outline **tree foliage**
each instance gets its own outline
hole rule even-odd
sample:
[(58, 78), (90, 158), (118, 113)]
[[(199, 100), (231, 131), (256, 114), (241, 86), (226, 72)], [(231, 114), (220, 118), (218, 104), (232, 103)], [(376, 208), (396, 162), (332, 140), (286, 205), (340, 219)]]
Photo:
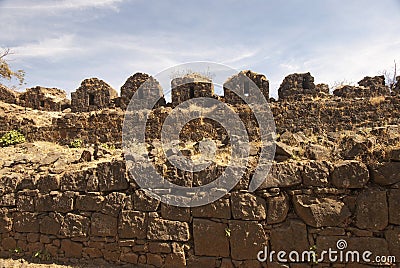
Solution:
[(10, 80), (14, 78), (18, 80), (20, 85), (22, 85), (24, 81), (25, 74), (24, 70), (17, 70), (15, 71), (11, 69), (6, 59), (6, 57), (12, 54), (11, 50), (9, 48), (5, 48), (0, 54), (0, 79)]

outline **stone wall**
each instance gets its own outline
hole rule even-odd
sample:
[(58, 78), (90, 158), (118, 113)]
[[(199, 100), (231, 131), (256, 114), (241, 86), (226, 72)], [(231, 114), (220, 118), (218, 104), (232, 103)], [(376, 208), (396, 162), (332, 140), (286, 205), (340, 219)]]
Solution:
[[(160, 99), (154, 107), (159, 107), (165, 105), (165, 101), (162, 88), (158, 81), (153, 78), (147, 74), (141, 73), (136, 73), (127, 79), (127, 80), (121, 88), (121, 97), (120, 106), (124, 111), (129, 104), (131, 99), (135, 93), (138, 93), (137, 99), (143, 102), (150, 99)], [(140, 89), (140, 92), (136, 92)]]
[(104, 81), (96, 78), (91, 78), (83, 80), (80, 87), (76, 91), (71, 93), (71, 108), (73, 112), (85, 112), (104, 109), (106, 108), (113, 107), (112, 101), (118, 96), (116, 91)]
[[(352, 130), (362, 127), (375, 127), (400, 124), (400, 99), (396, 96), (388, 96), (377, 101), (368, 98), (362, 99), (342, 99), (338, 97), (316, 100), (310, 99), (304, 99), (300, 101), (282, 101), (269, 103), (274, 117), (277, 133), (281, 134), (287, 130), (294, 132), (305, 131), (317, 134), (343, 130)], [(45, 125), (30, 118), (26, 118), (23, 110), (18, 113), (15, 109), (10, 112), (19, 115), (10, 117), (7, 113), (0, 113), (0, 134), (13, 129), (21, 129), (30, 141), (39, 140), (58, 142), (65, 144), (78, 137), (89, 143), (104, 142), (120, 143), (124, 113), (121, 109), (109, 110), (97, 111), (91, 114), (61, 113)], [(150, 124), (153, 130), (151, 135), (156, 135), (171, 108), (167, 107), (162, 107), (155, 110)], [(253, 118), (252, 111), (244, 107), (237, 106), (236, 110), (241, 118), (250, 129), (256, 131), (250, 119)]]
[(211, 81), (212, 80), (199, 74), (189, 74), (182, 77), (176, 78), (171, 80), (172, 98), (172, 105), (176, 106), (190, 99), (201, 97), (206, 97), (215, 98), (214, 91), (214, 86)]
[[(0, 258), (21, 257), (38, 261), (156, 267), (261, 267), (256, 254), (266, 246), (273, 251), (311, 250), (336, 249), (336, 243), (340, 238), (347, 241), (349, 250), (370, 251), (377, 255), (393, 255), (400, 261), (400, 215), (399, 211), (400, 161), (400, 100), (398, 96), (365, 97), (354, 99), (320, 95), (306, 94), (300, 98), (288, 97), (270, 104), (275, 120), (279, 137), (273, 167), (256, 193), (247, 191), (257, 157), (257, 147), (252, 144), (249, 168), (236, 186), (220, 200), (206, 206), (194, 208), (179, 208), (166, 205), (146, 196), (128, 172), (120, 150), (113, 153), (101, 148), (101, 158), (92, 158), (93, 148), (91, 144), (110, 144), (119, 146), (124, 115), (123, 109), (105, 109), (89, 113), (28, 111), (17, 105), (1, 104), (0, 109), (0, 135), (11, 129), (20, 129), (30, 141), (44, 140), (67, 145), (74, 139), (81, 139), (89, 146), (84, 149), (70, 149), (60, 146), (58, 153), (38, 148), (32, 156), (28, 152), (35, 149), (35, 144), (29, 143), (0, 149), (2, 157), (0, 161)], [(184, 173), (162, 162), (157, 169), (177, 184), (195, 186), (206, 184), (222, 171), (224, 166), (213, 166), (205, 171), (192, 174)], [(147, 127), (149, 143), (159, 138), (160, 128), (173, 107), (160, 107), (153, 110)], [(212, 129), (217, 137), (224, 135), (219, 125), (206, 121), (195, 122), (183, 132), (183, 139), (196, 140), (196, 134)], [(257, 141), (258, 130), (253, 115), (246, 105), (236, 104), (233, 108), (245, 123), (252, 142)], [(100, 93), (100, 107), (94, 105), (93, 109), (113, 106), (109, 98), (104, 102)], [(83, 86), (81, 95), (75, 95), (75, 100), (87, 100), (83, 95), (90, 91)], [(275, 261), (264, 267), (288, 267)], [(311, 267), (311, 263), (301, 263), (289, 267)], [(335, 267), (370, 267), (349, 264)], [(327, 89), (324, 85), (316, 86), (320, 93)], [(210, 88), (201, 86), (207, 94), (211, 94)], [(175, 105), (183, 100), (177, 94)], [(313, 265), (317, 267), (326, 267), (329, 263)], [(89, 107), (84, 102), (80, 107)]]
[(315, 95), (318, 93), (315, 86), (314, 81), (314, 77), (309, 73), (294, 73), (296, 74), (291, 74), (285, 77), (278, 90), (279, 99), (283, 99), (288, 98), (305, 95)]
[(256, 92), (261, 91), (262, 94), (267, 101), (269, 100), (269, 82), (264, 75), (253, 72), (249, 70), (245, 70), (247, 71), (242, 71), (238, 74), (230, 78), (225, 82), (223, 86), (224, 90), (224, 96), (223, 98), (224, 102), (234, 105), (239, 104), (243, 104), (244, 100), (235, 93), (235, 91), (240, 93), (247, 102), (249, 98), (251, 102), (251, 97), (255, 95), (253, 92), (256, 91)]
[(66, 97), (66, 92), (60, 89), (54, 88), (48, 88), (37, 86), (38, 87), (29, 88), (24, 92), (20, 94), (19, 99), (19, 105), (30, 108), (39, 110), (54, 111), (61, 111), (70, 107), (70, 101)]
[[(0, 184), (2, 194), (0, 200), (0, 254), (2, 258), (21, 257), (71, 263), (114, 264), (139, 264), (143, 267), (242, 267), (262, 267), (256, 260), (258, 252), (266, 246), (275, 251), (309, 250), (313, 245), (319, 251), (330, 247), (335, 249), (337, 240), (343, 239), (348, 242), (349, 250), (369, 251), (379, 255), (395, 255), (400, 261), (400, 246), (398, 238), (400, 234), (399, 202), (400, 198), (399, 181), (400, 168), (397, 148), (393, 153), (392, 161), (371, 165), (355, 160), (334, 162), (324, 161), (310, 161), (296, 162), (291, 160), (275, 164), (265, 182), (255, 193), (246, 192), (248, 181), (240, 184), (233, 191), (214, 203), (196, 208), (181, 208), (168, 206), (146, 196), (128, 176), (124, 162), (120, 158), (100, 162), (78, 171), (65, 171), (47, 174), (37, 173), (36, 177), (26, 177), (21, 174), (2, 174)], [(303, 263), (302, 267), (311, 267), (309, 263)], [(349, 264), (345, 267), (356, 267)]]
[(12, 90), (3, 85), (0, 84), (0, 101), (13, 104), (17, 104), (18, 102), (18, 92)]
[(345, 85), (338, 88), (334, 90), (333, 94), (340, 97), (347, 98), (358, 98), (386, 96), (390, 95), (390, 90), (385, 84), (385, 80), (384, 76), (380, 76), (370, 77), (367, 76), (358, 82), (359, 87), (355, 86)]

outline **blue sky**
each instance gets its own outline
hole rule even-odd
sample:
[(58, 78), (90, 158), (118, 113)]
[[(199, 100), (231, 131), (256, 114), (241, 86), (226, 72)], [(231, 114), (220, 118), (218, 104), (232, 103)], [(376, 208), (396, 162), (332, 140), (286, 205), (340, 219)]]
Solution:
[(363, 1), (319, 0), (255, 1), (217, 0), (210, 1), (174, 0), (169, 1), (153, 0), (0, 0), (0, 47), (11, 47), (14, 54), (9, 57), (12, 68), (26, 70), (26, 87), (36, 86), (57, 87), (70, 92), (76, 90), (84, 78), (95, 77), (103, 79), (118, 91), (128, 77), (137, 72), (144, 72), (154, 75), (167, 68), (177, 64), (193, 61), (211, 61), (224, 64), (240, 70), (248, 69), (265, 74), (271, 83), (271, 96), (277, 96), (277, 89), (285, 76), (291, 73), (311, 71), (317, 82), (324, 82), (331, 85), (336, 81), (346, 80), (356, 82), (366, 75), (376, 75), (385, 69), (391, 70), (394, 59), (400, 64), (400, 0)]

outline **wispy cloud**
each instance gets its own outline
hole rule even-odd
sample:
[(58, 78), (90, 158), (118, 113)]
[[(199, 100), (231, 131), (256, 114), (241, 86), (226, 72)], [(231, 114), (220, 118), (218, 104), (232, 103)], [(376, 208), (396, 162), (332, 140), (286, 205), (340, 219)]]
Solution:
[(23, 58), (25, 59), (33, 57), (45, 59), (59, 59), (73, 55), (76, 55), (79, 51), (83, 50), (76, 45), (79, 45), (75, 43), (75, 36), (71, 34), (65, 34), (55, 38), (46, 38), (42, 40), (25, 44), (21, 44), (20, 46), (16, 46), (11, 48), (17, 58)]
[(14, 0), (13, 2), (9, 1), (5, 3), (0, 7), (4, 9), (8, 9), (39, 10), (49, 10), (58, 11), (78, 9), (97, 8), (108, 8), (117, 9), (117, 4), (123, 2), (123, 0), (94, 0), (96, 1), (88, 0), (60, 0), (62, 1), (47, 0), (37, 1), (36, 3), (32, 3), (32, 1), (22, 0)]

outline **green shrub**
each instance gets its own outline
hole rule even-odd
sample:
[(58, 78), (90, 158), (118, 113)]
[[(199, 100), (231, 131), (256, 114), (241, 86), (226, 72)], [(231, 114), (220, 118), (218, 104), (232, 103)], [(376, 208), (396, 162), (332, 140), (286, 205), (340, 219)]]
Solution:
[(76, 139), (72, 141), (71, 140), (69, 147), (72, 148), (81, 148), (83, 143), (84, 142), (80, 139)]
[(102, 143), (104, 144), (101, 144), (101, 148), (102, 147), (107, 150), (115, 150), (116, 148), (114, 144), (110, 144), (110, 145), (106, 143)]
[(22, 143), (26, 141), (25, 137), (23, 134), (16, 130), (12, 130), (3, 135), (0, 139), (0, 146), (2, 147), (6, 147), (8, 146), (17, 144)]

